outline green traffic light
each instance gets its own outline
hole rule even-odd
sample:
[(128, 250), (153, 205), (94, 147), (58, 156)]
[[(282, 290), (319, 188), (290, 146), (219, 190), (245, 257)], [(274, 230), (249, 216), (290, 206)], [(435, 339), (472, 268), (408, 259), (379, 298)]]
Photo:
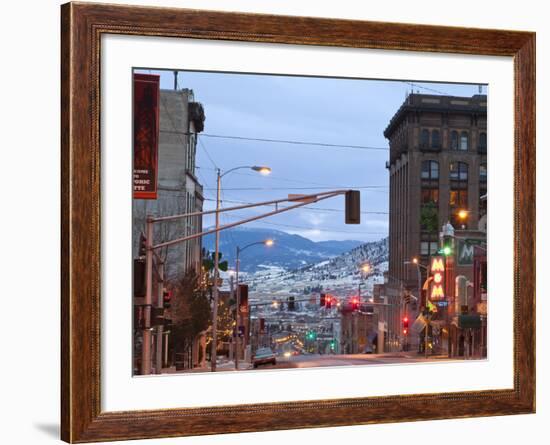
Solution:
[(452, 251), (451, 247), (447, 246), (444, 246), (443, 250), (443, 254), (446, 256), (449, 256), (452, 252)]

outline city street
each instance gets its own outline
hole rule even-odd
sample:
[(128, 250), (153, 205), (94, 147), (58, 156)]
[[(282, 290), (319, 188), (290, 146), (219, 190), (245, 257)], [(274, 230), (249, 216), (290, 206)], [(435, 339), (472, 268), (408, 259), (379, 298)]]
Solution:
[(331, 355), (321, 355), (317, 354), (292, 356), (288, 358), (279, 358), (276, 365), (265, 364), (261, 366), (257, 369), (275, 369), (298, 368), (326, 367), (356, 365), (370, 365), (415, 363), (429, 361), (455, 360), (457, 359), (450, 359), (446, 356), (433, 356), (427, 359), (414, 353), (390, 353), (386, 354), (353, 354)]

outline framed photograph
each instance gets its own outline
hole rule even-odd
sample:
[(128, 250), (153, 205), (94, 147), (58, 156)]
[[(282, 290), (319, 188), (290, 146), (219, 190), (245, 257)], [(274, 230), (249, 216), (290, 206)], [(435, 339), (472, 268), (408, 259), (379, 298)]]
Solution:
[(68, 3), (62, 6), (62, 247), (62, 439), (70, 443), (530, 413), (535, 412), (535, 34), (525, 32), (110, 5)]

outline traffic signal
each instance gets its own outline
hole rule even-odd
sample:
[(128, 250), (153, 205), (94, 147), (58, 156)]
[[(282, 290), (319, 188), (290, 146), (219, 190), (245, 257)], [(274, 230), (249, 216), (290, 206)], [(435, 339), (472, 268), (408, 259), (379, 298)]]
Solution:
[(353, 311), (355, 311), (359, 310), (359, 298), (357, 297), (353, 297), (351, 301), (351, 307)]
[(360, 191), (354, 190), (348, 190), (345, 195), (345, 224), (360, 224)]
[(133, 285), (134, 297), (144, 297), (146, 292), (146, 285), (145, 281), (146, 269), (146, 263), (144, 259), (136, 258), (138, 259), (134, 259), (133, 268)]
[(444, 236), (442, 241), (442, 245), (441, 252), (443, 255), (448, 256), (452, 255), (453, 251), (453, 237), (449, 236)]
[(320, 307), (324, 307), (326, 303), (326, 295), (323, 293), (321, 293), (320, 296)]
[(331, 309), (332, 305), (332, 297), (330, 295), (326, 295), (326, 307), (327, 309)]
[(406, 335), (408, 334), (409, 328), (409, 320), (408, 316), (405, 316), (403, 319), (403, 334)]
[(294, 297), (292, 296), (288, 298), (288, 310), (290, 311), (294, 311), (295, 309), (295, 304)]
[(146, 238), (143, 233), (140, 233), (139, 247), (138, 252), (138, 256), (143, 257), (145, 257), (146, 253)]
[(171, 306), (172, 291), (165, 288), (163, 290), (163, 307), (166, 309), (170, 308)]

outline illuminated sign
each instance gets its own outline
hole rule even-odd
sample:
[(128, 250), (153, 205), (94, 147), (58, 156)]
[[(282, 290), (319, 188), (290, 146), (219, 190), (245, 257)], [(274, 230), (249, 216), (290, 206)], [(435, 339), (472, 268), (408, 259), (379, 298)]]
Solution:
[(445, 298), (444, 289), (444, 279), (445, 265), (443, 257), (439, 256), (435, 256), (431, 258), (430, 271), (432, 279), (432, 284), (430, 294), (430, 300), (442, 300)]

